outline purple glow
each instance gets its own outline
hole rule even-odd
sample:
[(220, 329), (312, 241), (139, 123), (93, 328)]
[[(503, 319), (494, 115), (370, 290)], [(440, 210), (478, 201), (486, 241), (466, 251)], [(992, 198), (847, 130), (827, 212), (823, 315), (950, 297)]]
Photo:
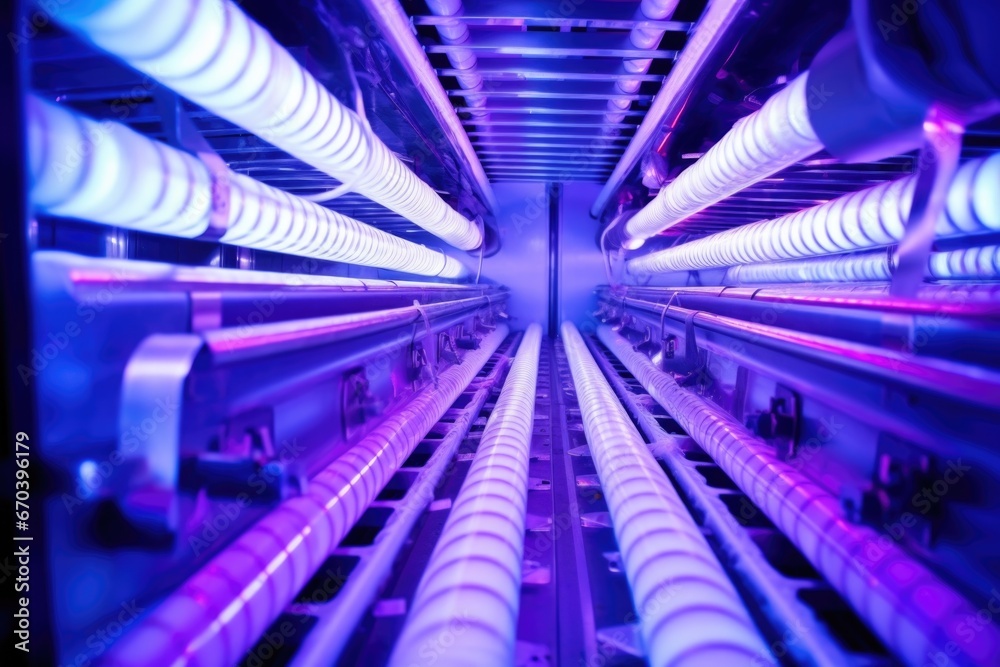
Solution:
[(574, 324), (565, 321), (561, 331), (586, 430), (588, 444), (604, 489), (651, 665), (685, 664), (712, 665), (751, 663), (772, 664), (754, 624), (734, 588), (672, 485), (668, 481), (599, 369)]
[[(668, 411), (731, 478), (802, 551), (805, 556), (850, 603), (895, 653), (914, 666), (950, 646), (956, 646), (963, 664), (984, 664), (1000, 653), (1000, 633), (990, 625), (970, 640), (961, 631), (965, 620), (976, 613), (976, 608), (891, 541), (886, 545), (876, 530), (846, 521), (839, 500), (793, 466), (777, 458), (772, 447), (749, 432), (745, 426), (707, 400), (679, 386), (673, 378), (655, 368), (647, 358), (634, 351), (631, 344), (605, 325), (597, 334), (652, 395)], [(878, 557), (866, 563), (861, 558), (876, 544)]]

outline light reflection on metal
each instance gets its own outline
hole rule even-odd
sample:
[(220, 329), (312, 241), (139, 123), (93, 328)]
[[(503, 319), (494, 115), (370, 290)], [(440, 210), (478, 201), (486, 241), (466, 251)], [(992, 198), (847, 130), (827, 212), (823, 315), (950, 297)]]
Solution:
[(964, 127), (950, 118), (948, 113), (937, 105), (932, 105), (924, 124), (924, 144), (918, 160), (921, 170), (917, 178), (916, 188), (908, 216), (906, 232), (895, 254), (896, 266), (892, 279), (891, 292), (894, 296), (913, 298), (923, 281), (935, 236), (937, 222), (945, 210), (950, 189), (960, 158)]
[(188, 663), (236, 664), (292, 599), (356, 522), (404, 460), (472, 380), (507, 335), (507, 326), (501, 325), (481, 341), (480, 349), (469, 351), (462, 362), (437, 375), (437, 386), (428, 386), (311, 480), (305, 494), (284, 502), (226, 548), (137, 624), (110, 652), (108, 665), (163, 666)]

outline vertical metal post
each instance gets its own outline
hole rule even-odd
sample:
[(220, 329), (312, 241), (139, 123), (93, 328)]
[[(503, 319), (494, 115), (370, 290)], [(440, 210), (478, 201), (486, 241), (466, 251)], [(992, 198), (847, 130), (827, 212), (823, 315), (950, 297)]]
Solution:
[(945, 207), (949, 189), (959, 163), (964, 128), (950, 117), (949, 113), (935, 105), (931, 109), (924, 124), (924, 144), (918, 159), (918, 176), (905, 233), (898, 247), (897, 256), (898, 265), (893, 274), (890, 291), (893, 296), (911, 299), (915, 297), (927, 274), (927, 266), (935, 237), (937, 224)]
[(549, 267), (548, 334), (549, 338), (554, 339), (558, 337), (560, 320), (559, 313), (559, 284), (560, 262), (559, 242), (561, 229), (561, 216), (560, 212), (562, 188), (561, 183), (549, 183), (547, 188), (549, 211)]

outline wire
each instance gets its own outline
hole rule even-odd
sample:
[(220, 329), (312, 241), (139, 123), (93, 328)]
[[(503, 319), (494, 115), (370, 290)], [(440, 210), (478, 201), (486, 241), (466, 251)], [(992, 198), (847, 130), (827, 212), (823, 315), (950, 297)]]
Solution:
[[(368, 155), (372, 154), (371, 138), (373, 131), (366, 114), (363, 95), (350, 53), (343, 49), (349, 77), (352, 86), (355, 108), (353, 112), (366, 132), (362, 132), (362, 136), (369, 150)], [(359, 169), (354, 172), (355, 176), (351, 179), (326, 192), (310, 195), (303, 195), (304, 199), (317, 203), (327, 202), (353, 192), (354, 187), (362, 177), (364, 173), (364, 169)]]
[(479, 261), (474, 284), (479, 285), (483, 264), (486, 241), (485, 232), (485, 221), (479, 216), (477, 216), (477, 221), (479, 224), (483, 240), (479, 248)]

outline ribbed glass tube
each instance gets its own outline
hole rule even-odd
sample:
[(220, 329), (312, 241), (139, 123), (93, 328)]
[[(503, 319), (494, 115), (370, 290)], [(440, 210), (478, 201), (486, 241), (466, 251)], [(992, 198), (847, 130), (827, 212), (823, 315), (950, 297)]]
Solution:
[(477, 225), (456, 212), (408, 168), (392, 152), (352, 110), (342, 104), (261, 26), (251, 19), (231, 0), (69, 0), (53, 15), (56, 20), (132, 66), (209, 111), (253, 133), (304, 162), (351, 186), (355, 191), (393, 211), (462, 250), (476, 249), (483, 238)]
[(967, 620), (977, 615), (975, 607), (886, 536), (866, 526), (853, 523), (844, 517), (839, 499), (775, 453), (775, 449), (754, 435), (740, 422), (708, 400), (680, 386), (673, 377), (659, 370), (648, 358), (634, 350), (632, 344), (606, 325), (598, 328), (598, 337), (653, 397), (802, 552), (805, 557), (848, 602), (882, 640), (905, 664), (918, 667), (928, 664), (928, 656), (948, 655), (951, 664), (969, 667), (991, 663), (1000, 652), (1000, 633), (990, 625), (974, 636), (962, 630)]
[(528, 474), (542, 328), (534, 323), (527, 330), (484, 431), (469, 470), (415, 594), (404, 629), (395, 647), (389, 667), (408, 667), (418, 661), (423, 647), (434, 644), (435, 638), (447, 635), (455, 640), (436, 659), (439, 667), (505, 667), (514, 663), (527, 506)]
[(428, 386), (309, 481), (306, 493), (284, 502), (240, 536), (146, 616), (110, 651), (105, 663), (118, 667), (163, 667), (179, 665), (236, 665), (323, 563), (418, 444), (464, 390), (507, 335), (507, 326), (501, 325), (458, 363), (438, 375), (436, 386)]
[[(718, 268), (734, 265), (812, 257), (847, 251), (868, 249), (898, 243), (903, 237), (917, 179), (915, 175), (852, 193), (817, 206), (771, 220), (756, 222), (642, 256), (627, 262), (628, 273), (636, 275)], [(950, 186), (945, 210), (937, 224), (936, 235), (943, 237), (985, 232), (1000, 231), (1000, 152), (987, 158), (970, 160), (959, 168)]]
[(756, 112), (742, 119), (707, 152), (671, 182), (662, 188), (657, 196), (626, 223), (625, 230), (627, 236), (636, 239), (645, 239), (657, 234), (711, 205), (817, 152), (823, 148), (810, 123), (808, 113), (807, 74), (802, 74), (771, 98)]
[[(28, 96), (29, 154), (32, 205), (40, 212), (126, 228), (185, 238), (197, 238), (209, 230), (213, 201), (213, 174), (197, 157), (148, 138), (117, 122), (92, 120), (60, 106)], [(460, 278), (466, 271), (461, 263), (439, 252), (405, 240), (235, 172), (227, 171), (229, 206), (225, 232), (218, 241), (239, 246), (445, 278)]]
[(659, 667), (717, 667), (721, 665), (767, 665), (769, 653), (734, 586), (678, 494), (654, 458), (594, 360), (574, 324), (566, 321), (560, 329), (590, 449), (605, 496), (639, 621), (649, 664)]
[[(857, 254), (735, 266), (727, 270), (724, 284), (752, 284), (818, 282), (862, 282), (890, 280), (896, 265), (896, 256), (886, 250)], [(928, 261), (926, 278), (938, 280), (988, 280), (1000, 278), (1000, 246), (989, 245), (932, 253)]]
[(727, 270), (725, 281), (726, 285), (810, 282), (869, 282), (888, 281), (892, 278), (891, 256), (888, 251), (811, 259), (734, 266)]

